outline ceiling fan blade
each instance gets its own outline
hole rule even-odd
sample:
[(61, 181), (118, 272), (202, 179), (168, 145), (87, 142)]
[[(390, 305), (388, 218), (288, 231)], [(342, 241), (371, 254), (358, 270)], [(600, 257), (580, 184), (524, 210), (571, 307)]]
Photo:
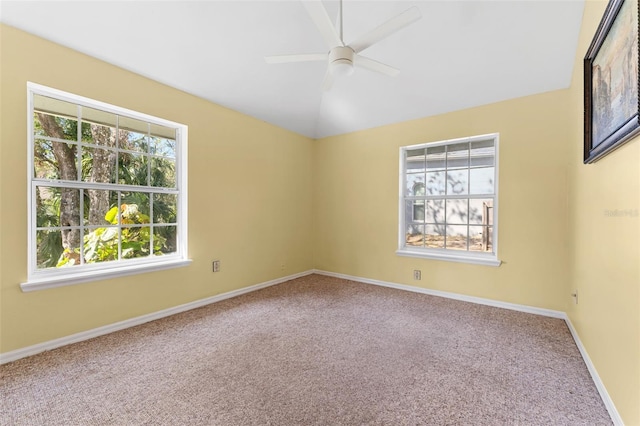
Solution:
[(321, 0), (303, 0), (302, 3), (323, 37), (329, 48), (332, 48), (336, 46), (344, 46), (344, 45), (336, 29), (333, 25), (329, 16)]
[(314, 54), (296, 54), (280, 55), (266, 56), (265, 59), (266, 63), (270, 64), (289, 63), (297, 62), (320, 61), (327, 61), (327, 53), (316, 53)]
[(329, 91), (333, 85), (334, 79), (333, 75), (330, 70), (331, 69), (327, 68), (323, 82), (322, 87), (324, 91)]
[(396, 68), (390, 66), (366, 57), (360, 55), (356, 55), (354, 59), (354, 65), (377, 72), (390, 76), (395, 76), (399, 74), (400, 70)]
[(422, 17), (420, 10), (415, 5), (395, 17), (390, 19), (376, 28), (362, 36), (348, 45), (357, 53), (358, 53), (416, 21)]

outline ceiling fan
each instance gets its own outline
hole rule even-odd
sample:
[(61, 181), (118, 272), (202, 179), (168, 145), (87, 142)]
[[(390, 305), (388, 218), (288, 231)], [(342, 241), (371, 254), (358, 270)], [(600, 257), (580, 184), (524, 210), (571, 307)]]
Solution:
[(323, 90), (329, 90), (333, 84), (334, 77), (340, 75), (351, 75), (354, 71), (354, 65), (390, 76), (395, 76), (399, 73), (398, 69), (366, 57), (359, 53), (421, 18), (420, 10), (414, 6), (394, 17), (347, 45), (343, 42), (342, 0), (339, 3), (339, 33), (334, 26), (321, 0), (303, 0), (302, 2), (307, 12), (317, 27), (327, 44), (329, 51), (324, 53), (294, 54), (270, 56), (265, 57), (266, 62), (270, 64), (315, 61), (327, 61), (328, 65), (323, 84)]

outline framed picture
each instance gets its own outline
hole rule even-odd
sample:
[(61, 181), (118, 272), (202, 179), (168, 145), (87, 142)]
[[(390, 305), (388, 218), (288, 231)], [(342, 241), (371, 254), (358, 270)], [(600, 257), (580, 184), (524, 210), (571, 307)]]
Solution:
[(631, 139), (640, 132), (640, 110), (638, 97), (640, 82), (638, 66), (640, 48), (638, 34), (639, 17), (638, 0), (610, 0), (591, 44), (584, 59), (584, 100), (585, 106), (584, 129), (584, 163), (593, 163)]

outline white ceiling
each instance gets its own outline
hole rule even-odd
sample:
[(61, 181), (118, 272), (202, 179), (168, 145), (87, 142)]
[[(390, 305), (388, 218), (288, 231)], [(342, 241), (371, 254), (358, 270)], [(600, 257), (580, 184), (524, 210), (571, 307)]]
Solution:
[[(415, 4), (422, 12), (422, 19), (363, 52), (367, 56), (400, 69), (398, 77), (389, 77), (358, 68), (354, 75), (337, 80), (330, 92), (323, 92), (321, 86), (326, 67), (324, 62), (266, 65), (263, 56), (293, 53), (315, 53), (327, 50), (320, 34), (299, 1), (1, 1), (0, 21), (219, 104), (307, 136), (317, 138), (389, 124), (567, 87), (570, 83), (584, 4), (583, 0), (463, 1), (344, 1), (344, 42), (349, 42)], [(338, 15), (337, 1), (324, 1), (331, 18)]]

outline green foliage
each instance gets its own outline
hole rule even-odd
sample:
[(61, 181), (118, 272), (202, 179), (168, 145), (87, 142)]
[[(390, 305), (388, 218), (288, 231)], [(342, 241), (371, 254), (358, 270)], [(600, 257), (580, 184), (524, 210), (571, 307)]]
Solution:
[[(40, 228), (49, 227), (55, 227), (59, 223), (60, 209), (60, 195), (56, 188), (47, 188), (47, 197), (43, 200), (41, 193), (41, 188), (36, 187), (36, 226)], [(37, 257), (39, 265), (46, 268), (56, 266), (56, 261), (63, 252), (61, 233), (56, 231), (36, 232), (37, 250)]]
[[(148, 256), (150, 252), (151, 238), (149, 226), (123, 226), (127, 225), (142, 225), (149, 224), (149, 216), (140, 212), (137, 204), (122, 204), (119, 212), (118, 207), (112, 207), (105, 216), (105, 220), (115, 226), (110, 226), (97, 228), (84, 236), (84, 263), (95, 263), (114, 260), (118, 260), (118, 220), (120, 219), (122, 226), (121, 246), (123, 259)], [(70, 266), (76, 264), (78, 257), (73, 254), (79, 254), (79, 249), (73, 253), (66, 249), (59, 259), (57, 267)], [(162, 235), (155, 234), (153, 244), (153, 252), (157, 255), (163, 254), (162, 250), (165, 246), (167, 240)]]
[[(151, 210), (151, 193), (142, 191), (109, 191), (110, 210), (103, 215), (109, 225), (91, 230), (84, 235), (83, 248), (63, 248), (60, 230), (38, 231), (36, 236), (38, 268), (72, 266), (80, 263), (81, 251), (85, 263), (93, 263), (118, 260), (118, 243), (121, 249), (121, 258), (133, 258), (175, 251), (176, 226), (154, 227), (153, 247), (151, 247), (151, 227), (146, 225), (153, 223), (175, 224), (177, 204), (175, 194), (153, 194), (153, 221), (148, 214)], [(137, 186), (175, 187), (175, 158), (148, 156), (148, 136), (119, 129), (118, 136), (119, 151), (112, 151), (118, 159), (117, 168), (114, 172), (118, 183)], [(39, 192), (36, 215), (38, 228), (60, 228), (60, 212), (61, 190), (56, 187), (48, 187)], [(35, 175), (40, 178), (59, 179), (61, 167), (53, 154), (53, 141), (38, 138), (34, 147)], [(91, 178), (94, 158), (91, 150), (103, 148), (81, 147), (75, 144), (68, 144), (74, 151), (81, 149), (80, 168), (82, 181), (88, 182)], [(65, 140), (78, 141), (78, 121), (55, 115), (56, 124), (63, 131)], [(77, 213), (82, 217), (100, 216), (105, 212), (93, 212), (97, 207), (92, 205), (88, 190), (84, 189), (84, 211)], [(108, 145), (94, 138), (90, 123), (83, 122), (80, 134), (82, 141), (102, 146)], [(48, 136), (36, 114), (34, 114), (34, 132), (36, 136)]]

